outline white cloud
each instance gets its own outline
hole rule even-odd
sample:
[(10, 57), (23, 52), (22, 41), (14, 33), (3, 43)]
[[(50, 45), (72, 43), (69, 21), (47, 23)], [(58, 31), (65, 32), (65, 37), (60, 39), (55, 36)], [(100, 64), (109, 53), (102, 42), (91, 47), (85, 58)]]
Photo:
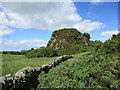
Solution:
[(0, 37), (7, 37), (15, 31), (11, 29), (10, 30), (7, 26), (3, 25), (0, 25)]
[(103, 0), (91, 0), (91, 3), (96, 4), (102, 1)]
[(17, 42), (15, 42), (11, 40), (12, 41), (0, 41), (0, 47), (1, 45), (0, 49), (1, 47), (3, 52), (4, 51), (8, 50), (6, 51), (13, 50), (11, 51), (16, 50), (14, 51), (21, 50), (28, 50), (32, 48), (38, 48), (42, 46), (46, 46), (46, 44), (47, 42), (43, 40), (21, 40)]
[(89, 20), (85, 20), (81, 22), (77, 24), (76, 23), (74, 27), (78, 29), (79, 31), (84, 32), (91, 32), (91, 31), (99, 29), (103, 27), (104, 26), (103, 23), (97, 22), (92, 22)]
[(6, 16), (4, 12), (0, 12), (0, 23), (2, 24), (6, 24), (10, 21), (6, 18)]
[[(36, 2), (30, 3), (22, 3), (18, 2), (20, 3), (3, 3), (3, 7), (5, 10), (4, 14), (2, 11), (2, 15), (3, 19), (0, 23), (17, 27), (18, 28), (24, 28), (22, 29), (29, 28), (37, 28), (41, 30), (49, 30), (53, 31), (62, 28), (71, 27), (75, 27), (79, 29), (79, 31), (85, 31), (83, 32), (92, 31), (96, 29), (100, 29), (102, 24), (103, 23), (97, 22), (92, 22), (89, 20), (82, 20), (82, 18), (77, 12), (73, 2), (40, 2), (34, 3)], [(8, 16), (10, 17), (6, 17), (6, 13)], [(7, 19), (10, 18), (10, 20)]]
[(37, 28), (42, 29), (52, 30), (56, 28), (61, 28), (61, 26), (68, 25), (70, 25), (78, 22), (81, 21), (82, 18), (76, 13), (76, 8), (75, 8), (73, 3), (71, 2), (67, 3), (67, 2), (62, 3), (64, 2), (49, 3), (51, 2), (36, 3), (32, 2), (34, 3), (3, 3), (3, 6), (6, 10), (7, 14), (11, 17), (15, 19), (8, 23), (6, 24), (9, 24), (19, 28), (29, 28), (33, 27)]
[(100, 39), (103, 40), (107, 40), (111, 38), (113, 34), (118, 34), (118, 30), (114, 30), (116, 31), (106, 31), (101, 33), (102, 38)]

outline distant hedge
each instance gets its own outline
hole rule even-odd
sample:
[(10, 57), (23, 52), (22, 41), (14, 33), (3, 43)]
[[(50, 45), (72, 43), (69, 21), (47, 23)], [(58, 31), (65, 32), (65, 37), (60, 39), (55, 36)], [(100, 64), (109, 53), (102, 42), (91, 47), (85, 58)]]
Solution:
[(0, 53), (5, 54), (9, 54), (15, 55), (19, 55), (23, 54), (19, 51), (4, 51)]
[(57, 50), (56, 50), (53, 48), (48, 48), (42, 47), (39, 49), (27, 51), (29, 52), (25, 55), (30, 58), (37, 57), (53, 57), (58, 56)]
[(33, 50), (29, 50), (25, 55), (29, 58), (42, 57), (53, 57), (65, 55), (71, 55), (83, 52), (92, 51), (96, 50), (95, 49), (94, 46), (91, 45), (87, 46), (80, 44), (76, 45), (74, 45), (66, 46), (66, 48), (56, 49), (52, 47), (42, 47), (38, 49)]

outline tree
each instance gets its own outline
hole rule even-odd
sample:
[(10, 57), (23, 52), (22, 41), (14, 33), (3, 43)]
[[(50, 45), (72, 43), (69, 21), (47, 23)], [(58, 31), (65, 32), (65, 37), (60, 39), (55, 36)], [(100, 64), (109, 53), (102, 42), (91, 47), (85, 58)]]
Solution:
[(29, 51), (26, 50), (23, 50), (19, 53), (24, 54), (25, 54)]
[(91, 38), (89, 33), (83, 33), (83, 36), (87, 37), (89, 40)]
[(31, 48), (31, 50), (34, 50), (34, 48)]

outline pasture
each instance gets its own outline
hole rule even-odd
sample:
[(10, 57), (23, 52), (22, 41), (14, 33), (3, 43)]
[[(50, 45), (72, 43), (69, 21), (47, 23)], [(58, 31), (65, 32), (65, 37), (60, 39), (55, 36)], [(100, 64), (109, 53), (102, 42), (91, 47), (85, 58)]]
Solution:
[(42, 58), (28, 58), (23, 55), (13, 55), (3, 54), (2, 57), (2, 76), (4, 76), (8, 74), (13, 74), (19, 70), (25, 67), (34, 67), (49, 63), (51, 61), (56, 59), (58, 57), (51, 57), (53, 58), (49, 57), (51, 58), (46, 57)]

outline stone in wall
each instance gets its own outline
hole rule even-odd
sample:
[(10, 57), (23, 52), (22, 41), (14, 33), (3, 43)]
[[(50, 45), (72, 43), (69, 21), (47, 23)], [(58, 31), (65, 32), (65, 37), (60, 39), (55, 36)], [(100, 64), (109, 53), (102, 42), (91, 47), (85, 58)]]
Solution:
[(39, 66), (35, 68), (37, 75), (39, 75), (42, 71), (42, 67), (40, 66)]
[(13, 88), (14, 84), (13, 82), (13, 78), (11, 74), (9, 74), (3, 77), (0, 77), (0, 85), (2, 85), (2, 90), (11, 90), (9, 89)]
[(87, 52), (87, 53), (80, 55), (82, 56), (87, 55), (91, 55), (92, 53), (91, 52)]
[(48, 73), (48, 71), (52, 68), (49, 64), (46, 64), (41, 66), (42, 67), (42, 71), (46, 72), (44, 73)]
[(26, 67), (28, 68), (24, 68), (15, 73), (15, 89), (20, 88), (28, 88), (26, 89), (36, 88), (39, 83), (38, 78), (38, 76), (35, 69), (31, 67)]

